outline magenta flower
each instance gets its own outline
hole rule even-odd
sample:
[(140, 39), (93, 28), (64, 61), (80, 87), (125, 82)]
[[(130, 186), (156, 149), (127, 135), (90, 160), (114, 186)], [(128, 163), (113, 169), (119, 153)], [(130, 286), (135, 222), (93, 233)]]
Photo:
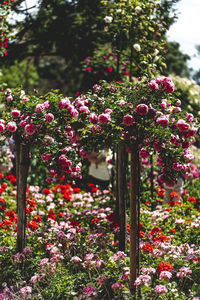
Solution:
[(156, 286), (154, 291), (156, 292), (154, 293), (167, 293), (168, 291), (168, 289), (163, 285), (158, 285)]
[(144, 148), (143, 147), (140, 151), (140, 154), (139, 152), (140, 157), (145, 158), (149, 157), (149, 153), (148, 150), (147, 150)]
[(163, 127), (166, 127), (168, 125), (169, 121), (167, 117), (166, 116), (162, 116), (158, 118), (157, 117), (156, 123), (157, 121), (157, 124)]
[(155, 80), (153, 80), (149, 82), (148, 85), (152, 90), (158, 90), (159, 88), (159, 86)]
[(17, 126), (15, 122), (9, 122), (7, 125), (7, 130), (11, 132), (15, 132), (17, 130)]
[(41, 113), (45, 108), (43, 104), (37, 104), (36, 107), (36, 109), (35, 109), (37, 113)]
[(12, 116), (15, 117), (19, 117), (20, 115), (20, 111), (16, 109), (14, 109), (11, 113)]
[(184, 120), (180, 119), (181, 120), (178, 120), (177, 124), (177, 128), (182, 132), (186, 132), (189, 128), (190, 127), (189, 124), (187, 124)]
[(111, 287), (113, 290), (116, 289), (120, 290), (124, 288), (124, 285), (120, 282), (116, 282), (113, 284), (112, 285)]
[(4, 123), (0, 123), (0, 132), (3, 132), (5, 129), (5, 124)]
[(148, 106), (145, 104), (140, 104), (136, 107), (136, 111), (139, 115), (143, 116), (147, 114), (148, 112)]
[(134, 118), (132, 117), (134, 116), (132, 116), (128, 114), (124, 116), (123, 119), (123, 123), (127, 126), (132, 126), (135, 122)]
[(97, 296), (97, 293), (94, 287), (92, 286), (88, 286), (83, 289), (84, 291), (87, 295), (88, 296)]
[(93, 124), (97, 122), (98, 118), (96, 114), (95, 113), (91, 113), (89, 117), (91, 123)]
[(35, 133), (36, 129), (36, 125), (35, 125), (31, 123), (29, 124), (28, 124), (25, 126), (25, 130), (28, 135), (33, 135)]
[(54, 115), (52, 113), (48, 113), (47, 115), (46, 113), (45, 120), (48, 122), (52, 122), (54, 119)]
[(100, 114), (98, 118), (99, 123), (102, 125), (106, 125), (108, 122), (109, 120), (110, 122), (110, 115), (108, 114), (102, 113), (104, 114)]

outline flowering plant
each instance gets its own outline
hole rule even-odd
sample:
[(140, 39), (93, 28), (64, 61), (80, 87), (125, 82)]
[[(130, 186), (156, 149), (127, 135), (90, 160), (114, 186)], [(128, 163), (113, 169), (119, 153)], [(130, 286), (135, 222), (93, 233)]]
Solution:
[(74, 126), (81, 137), (81, 143), (86, 152), (93, 148), (112, 147), (122, 141), (126, 144), (128, 149), (133, 142), (137, 142), (138, 151), (141, 158), (145, 158), (149, 157), (151, 153), (155, 152), (160, 166), (162, 167), (162, 172), (159, 178), (160, 181), (169, 185), (173, 185), (177, 177), (181, 176), (187, 171), (188, 165), (192, 160), (193, 156), (189, 149), (190, 145), (195, 142), (194, 136), (198, 133), (199, 124), (192, 114), (187, 113), (180, 108), (181, 102), (174, 93), (174, 84), (170, 78), (163, 77), (159, 77), (154, 80), (143, 80), (136, 83), (128, 83), (122, 84), (114, 82), (110, 83), (103, 82), (98, 85), (94, 85), (92, 91), (75, 99), (74, 106), (81, 111), (78, 121), (74, 119)]

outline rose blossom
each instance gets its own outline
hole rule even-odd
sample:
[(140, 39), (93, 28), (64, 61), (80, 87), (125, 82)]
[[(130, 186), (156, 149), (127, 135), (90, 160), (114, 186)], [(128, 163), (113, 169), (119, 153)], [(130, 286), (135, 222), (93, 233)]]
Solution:
[(88, 286), (83, 289), (84, 291), (87, 295), (88, 296), (97, 296), (97, 293), (94, 287), (92, 286)]
[(184, 120), (180, 119), (179, 119), (177, 123), (177, 125), (178, 129), (182, 132), (186, 132), (189, 128), (190, 127), (189, 124), (187, 124)]
[(159, 87), (156, 81), (155, 80), (151, 80), (148, 84), (149, 87), (153, 90), (158, 90), (159, 88)]
[(113, 18), (110, 16), (105, 16), (104, 20), (106, 24), (107, 23), (108, 24), (112, 22)]
[(91, 123), (96, 123), (98, 119), (97, 115), (95, 113), (91, 113), (89, 117)]
[(110, 122), (110, 115), (108, 114), (102, 113), (104, 114), (100, 114), (98, 118), (99, 123), (102, 125), (106, 125), (109, 120)]
[(132, 116), (128, 114), (123, 117), (123, 121), (124, 125), (128, 126), (132, 126), (135, 122), (133, 116)]
[(3, 132), (5, 129), (5, 124), (4, 123), (0, 123), (0, 132)]
[(45, 108), (43, 104), (37, 104), (36, 107), (36, 109), (35, 109), (37, 113), (38, 113), (42, 112)]
[(156, 121), (158, 124), (159, 125), (163, 127), (166, 127), (168, 125), (169, 121), (167, 117), (166, 116), (162, 116), (158, 118), (157, 119)]
[(52, 113), (48, 113), (47, 115), (46, 113), (45, 120), (48, 122), (52, 122), (54, 119), (54, 115)]
[(148, 112), (148, 106), (145, 104), (140, 104), (136, 107), (136, 111), (139, 115), (143, 116), (147, 114)]
[(139, 152), (140, 157), (145, 158), (149, 157), (149, 153), (148, 150), (147, 150), (144, 148), (143, 147), (140, 151), (140, 154)]
[(29, 124), (28, 124), (25, 126), (25, 130), (28, 135), (31, 135), (35, 133), (36, 129), (36, 125), (35, 125), (31, 123)]
[(19, 117), (20, 115), (20, 111), (16, 109), (14, 109), (11, 113), (12, 116), (15, 117)]
[(15, 122), (9, 122), (7, 125), (7, 130), (11, 132), (15, 132), (17, 130), (17, 126)]

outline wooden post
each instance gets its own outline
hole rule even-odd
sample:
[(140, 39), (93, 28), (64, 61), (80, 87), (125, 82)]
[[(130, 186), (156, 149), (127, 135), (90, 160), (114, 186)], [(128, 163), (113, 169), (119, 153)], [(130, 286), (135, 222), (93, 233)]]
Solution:
[(18, 252), (22, 252), (22, 251), (25, 246), (25, 240), (26, 218), (26, 196), (27, 180), (29, 164), (29, 150), (28, 146), (21, 143), (20, 143), (18, 148), (17, 147), (16, 151), (18, 150), (19, 152), (20, 153), (16, 153), (16, 157), (18, 157), (18, 166), (16, 166), (17, 174), (18, 178), (17, 179), (17, 200), (18, 204), (17, 211), (18, 216), (17, 231), (17, 250)]
[(118, 175), (117, 179), (118, 183), (118, 194), (119, 214), (119, 225), (120, 229), (119, 238), (119, 250), (125, 252), (126, 244), (126, 188), (127, 190), (126, 181), (126, 169), (127, 161), (126, 156), (127, 158), (125, 146), (123, 143), (120, 143), (118, 149)]
[(130, 201), (130, 291), (132, 295), (136, 293), (136, 289), (135, 288), (134, 283), (137, 277), (139, 247), (138, 242), (138, 204), (139, 192), (139, 162), (137, 142), (132, 143), (131, 152), (131, 180)]

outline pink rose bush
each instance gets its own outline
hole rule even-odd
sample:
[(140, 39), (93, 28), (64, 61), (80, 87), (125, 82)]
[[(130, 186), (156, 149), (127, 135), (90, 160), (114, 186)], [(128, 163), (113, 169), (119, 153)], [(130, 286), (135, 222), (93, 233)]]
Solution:
[[(81, 166), (77, 155), (78, 145), (78, 137), (75, 131), (71, 126), (72, 120), (76, 120), (79, 114), (85, 114), (89, 113), (88, 103), (88, 99), (76, 99), (73, 104), (67, 97), (65, 98), (52, 92), (44, 97), (33, 94), (34, 95), (26, 95), (24, 91), (19, 89), (11, 90), (12, 89), (7, 89), (2, 97), (6, 107), (6, 109), (12, 113), (3, 115), (0, 124), (0, 131), (4, 135), (13, 138), (17, 144), (19, 142), (28, 145), (29, 149), (36, 147), (38, 151), (41, 151), (42, 160), (46, 162), (50, 171), (48, 182), (52, 181), (52, 175), (61, 174), (68, 174), (73, 177), (77, 177), (81, 176)], [(62, 150), (58, 148), (61, 141), (64, 148), (68, 149), (65, 163), (61, 163), (59, 157), (62, 157)], [(56, 154), (56, 147), (59, 152), (59, 155)], [(71, 162), (76, 159), (76, 163)], [(29, 99), (26, 101), (23, 99)]]
[[(125, 84), (115, 83), (103, 83), (93, 88), (93, 93), (91, 92), (83, 96), (80, 95), (74, 102), (80, 104), (88, 99), (87, 105), (90, 110), (89, 115), (79, 115), (79, 125), (84, 123), (84, 128), (80, 126), (78, 130), (81, 136), (80, 143), (87, 154), (88, 150), (88, 137), (91, 142), (90, 147), (99, 147), (100, 150), (104, 144), (109, 148), (115, 144), (117, 146), (121, 140), (130, 148), (133, 142), (138, 144), (138, 152), (141, 159), (147, 159), (151, 152), (158, 155), (157, 159), (161, 168), (160, 180), (170, 186), (174, 185), (178, 177), (182, 176), (189, 168), (189, 164), (192, 160), (192, 156), (190, 153), (190, 147), (195, 141), (195, 136), (198, 135), (199, 125), (197, 121), (192, 115), (187, 113), (181, 109), (181, 100), (174, 95), (174, 85), (171, 79), (167, 77), (159, 77), (147, 82), (143, 81), (136, 83), (129, 83)], [(83, 136), (87, 131), (87, 139)], [(96, 138), (92, 139), (95, 133)]]

